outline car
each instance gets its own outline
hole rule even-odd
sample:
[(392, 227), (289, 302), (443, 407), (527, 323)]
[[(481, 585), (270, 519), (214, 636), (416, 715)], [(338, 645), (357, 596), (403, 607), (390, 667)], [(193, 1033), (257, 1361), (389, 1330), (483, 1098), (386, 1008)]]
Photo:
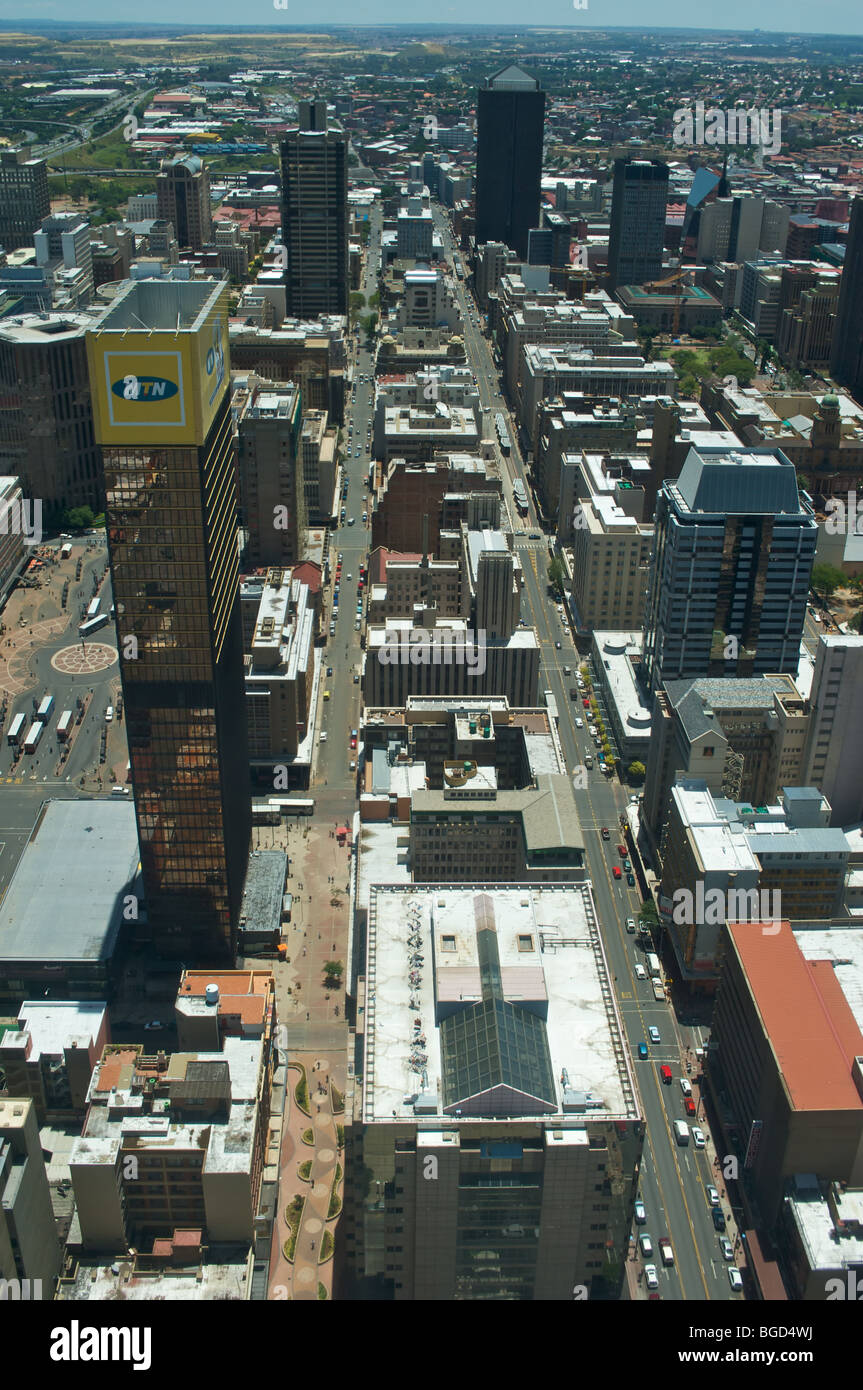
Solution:
[(705, 1188), (709, 1202), (712, 1207), (718, 1207), (720, 1204), (720, 1196), (718, 1191), (714, 1185), (706, 1183)]
[(636, 930), (636, 923), (633, 917), (629, 916), (626, 920), (626, 929), (629, 934), (634, 934)]
[(638, 795), (634, 794), (629, 797), (630, 803), (631, 804), (637, 805), (639, 801)]
[(653, 1263), (644, 1265), (645, 1280), (648, 1289), (657, 1289), (659, 1282), (656, 1267)]
[(658, 1242), (662, 1261), (665, 1266), (674, 1266), (674, 1256), (672, 1246), (669, 1237), (661, 1237)]
[(643, 1200), (637, 1199), (634, 1204), (634, 1214), (635, 1224), (646, 1224), (646, 1210)]
[(355, 622), (355, 631), (359, 632), (361, 629), (361, 620), (358, 618)]
[(559, 640), (555, 642), (555, 646), (556, 650), (561, 650), (562, 646), (561, 642)]
[(661, 1077), (663, 1084), (671, 1085), (672, 1079), (671, 1067), (664, 1063), (660, 1068)]
[(689, 1080), (685, 1077), (680, 1077), (679, 1081), (680, 1088), (685, 1098), (692, 1096), (692, 1089)]
[(319, 742), (326, 742), (328, 736), (326, 730), (320, 732), (319, 738)]
[(618, 865), (614, 865), (612, 870), (614, 878), (619, 881), (622, 877), (622, 872)]
[(655, 1026), (649, 1026), (648, 1033), (651, 1042), (658, 1044), (662, 1041), (661, 1040), (659, 1029)]
[(627, 872), (631, 871), (631, 863), (628, 857), (624, 859), (622, 867)]
[(349, 571), (346, 576), (346, 578), (348, 581), (352, 580), (352, 575)]
[(356, 762), (352, 760), (349, 765), (349, 769), (352, 773), (356, 771)]
[(347, 522), (348, 526), (353, 526), (355, 523), (355, 519), (354, 517), (350, 517)]
[(604, 841), (608, 841), (610, 838), (610, 831), (608, 827), (601, 827), (601, 837)]
[(362, 515), (362, 519), (363, 523), (367, 523), (367, 512), (364, 511)]
[(724, 1232), (726, 1229), (726, 1218), (721, 1208), (717, 1207), (712, 1209), (712, 1216), (714, 1227), (718, 1232)]
[(331, 697), (331, 692), (328, 690), (324, 690), (323, 697), (324, 701), (329, 701)]
[(625, 845), (619, 842), (616, 847), (619, 857), (624, 861), (627, 857), (627, 849)]
[(564, 666), (563, 671), (564, 674), (568, 676), (571, 674), (571, 668), (568, 666)]
[(703, 1131), (699, 1128), (692, 1125), (691, 1130), (694, 1146), (698, 1149), (703, 1149), (705, 1146), (705, 1137)]
[(728, 1276), (731, 1289), (736, 1292), (743, 1290), (743, 1281), (738, 1268), (735, 1265), (728, 1268)]
[(589, 698), (585, 697), (583, 699), (583, 706), (586, 710), (590, 708), (590, 702)]
[(337, 556), (337, 560), (340, 565), (341, 563), (343, 558), (343, 554), (342, 552), (338, 552)]
[(694, 1100), (691, 1098), (686, 1098), (684, 1101), (685, 1112), (688, 1117), (692, 1117), (696, 1116), (696, 1106)]
[(161, 1020), (152, 1020), (144, 1024), (144, 1031), (158, 1030), (166, 1026)]
[(354, 735), (350, 740), (350, 748), (354, 751), (357, 747), (357, 739)]
[(130, 794), (130, 790), (128, 786), (117, 784), (111, 787), (111, 794), (115, 796), (127, 796)]
[(359, 673), (355, 672), (353, 676), (353, 682), (355, 685), (359, 684)]
[(647, 1044), (643, 1042), (638, 1044), (638, 1056), (640, 1060), (645, 1060), (648, 1056), (648, 1051)]
[(326, 673), (328, 677), (332, 677), (333, 673), (333, 668), (330, 666), (328, 666), (326, 672)]
[(639, 1244), (642, 1255), (649, 1260), (653, 1253), (653, 1246), (651, 1238), (648, 1233), (642, 1233), (639, 1237)]
[(635, 888), (635, 879), (633, 874), (630, 871), (626, 876), (627, 885), (631, 888)]

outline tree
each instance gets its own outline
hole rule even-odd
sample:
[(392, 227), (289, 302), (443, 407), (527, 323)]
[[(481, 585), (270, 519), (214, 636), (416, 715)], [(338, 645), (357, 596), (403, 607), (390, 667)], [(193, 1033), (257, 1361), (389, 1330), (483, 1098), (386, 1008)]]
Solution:
[(363, 329), (366, 334), (367, 338), (371, 339), (374, 334), (378, 317), (376, 313), (372, 312), (362, 318), (361, 322)]
[(634, 783), (639, 783), (643, 782), (646, 772), (645, 766), (640, 760), (635, 760), (628, 765), (627, 772), (628, 779)]
[(846, 580), (842, 571), (831, 565), (820, 564), (813, 566), (811, 577), (811, 586), (814, 591), (829, 599), (836, 590), (845, 586)]
[(327, 986), (335, 985), (339, 983), (343, 972), (343, 965), (341, 961), (327, 961), (324, 966), (324, 971)]
[(64, 514), (63, 523), (65, 527), (74, 530), (81, 530), (91, 528), (95, 519), (95, 515), (89, 506), (83, 506), (67, 510)]
[(549, 585), (555, 593), (559, 595), (563, 593), (563, 587), (565, 576), (565, 568), (561, 557), (556, 555), (551, 558), (548, 565), (548, 579)]

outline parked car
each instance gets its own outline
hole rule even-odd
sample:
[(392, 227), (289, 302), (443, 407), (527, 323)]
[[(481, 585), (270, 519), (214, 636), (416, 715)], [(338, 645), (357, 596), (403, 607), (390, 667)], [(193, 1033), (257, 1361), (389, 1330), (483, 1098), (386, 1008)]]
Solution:
[(705, 1146), (705, 1137), (703, 1132), (700, 1128), (693, 1126), (691, 1130), (694, 1146), (698, 1149), (703, 1149)]
[(692, 1089), (689, 1080), (685, 1077), (679, 1077), (679, 1084), (684, 1097), (690, 1097), (692, 1094)]
[(731, 1263), (734, 1259), (733, 1248), (729, 1240), (724, 1236), (719, 1239), (720, 1249), (724, 1260)]
[(710, 1184), (706, 1184), (706, 1193), (711, 1206), (718, 1207), (720, 1203), (720, 1196), (718, 1191), (714, 1185)]
[(728, 1276), (730, 1285), (733, 1291), (742, 1291), (743, 1287), (743, 1281), (739, 1269), (735, 1266), (728, 1267)]
[(634, 1205), (634, 1217), (636, 1224), (646, 1224), (646, 1210), (643, 1200), (637, 1199)]
[(714, 1226), (717, 1231), (722, 1232), (726, 1231), (726, 1221), (725, 1216), (720, 1207), (716, 1207), (712, 1209), (712, 1217)]
[(685, 1112), (687, 1116), (694, 1117), (696, 1114), (696, 1106), (694, 1101), (691, 1097), (687, 1097), (684, 1101)]
[(644, 967), (639, 961), (634, 967), (636, 978), (642, 981), (646, 979), (646, 972)]
[(327, 741), (327, 731), (321, 731), (319, 738), (319, 742), (323, 742)]
[(636, 930), (636, 925), (635, 920), (632, 916), (626, 918), (626, 929), (628, 934), (634, 934)]
[(618, 880), (622, 879), (622, 874), (621, 870), (618, 865), (614, 865), (612, 870), (614, 878)]
[(651, 1264), (646, 1264), (644, 1268), (645, 1278), (647, 1288), (654, 1290), (658, 1288), (658, 1277), (655, 1265)]
[(634, 876), (632, 872), (627, 872), (626, 877), (627, 883), (630, 888), (635, 887), (635, 880)]
[(639, 1237), (639, 1244), (641, 1252), (644, 1258), (649, 1259), (653, 1253), (653, 1245), (650, 1235), (646, 1233), (642, 1233)]
[(156, 1030), (160, 1029), (166, 1026), (161, 1020), (152, 1020), (145, 1023), (144, 1028), (145, 1031)]
[(618, 843), (617, 848), (617, 852), (619, 856), (622, 860), (625, 860), (627, 856), (627, 850), (625, 845), (621, 843)]
[(580, 729), (583, 728), (583, 721), (580, 717), (576, 717), (575, 722), (575, 726)]

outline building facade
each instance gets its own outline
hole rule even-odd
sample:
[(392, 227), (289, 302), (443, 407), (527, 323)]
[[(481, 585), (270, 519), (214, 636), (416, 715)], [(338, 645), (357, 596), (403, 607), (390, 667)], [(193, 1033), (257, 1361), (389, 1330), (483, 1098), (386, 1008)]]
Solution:
[(527, 259), (529, 231), (538, 225), (546, 96), (537, 80), (512, 64), (500, 70), (479, 89), (477, 105), (476, 222), (476, 245), (494, 241), (503, 243)]
[(281, 144), (282, 194), (282, 233), (288, 261), (285, 276), (287, 315), (310, 319), (320, 314), (347, 315), (349, 306), (347, 176), (348, 142), (342, 127), (328, 124), (326, 101), (299, 102), (299, 128), (287, 134)]

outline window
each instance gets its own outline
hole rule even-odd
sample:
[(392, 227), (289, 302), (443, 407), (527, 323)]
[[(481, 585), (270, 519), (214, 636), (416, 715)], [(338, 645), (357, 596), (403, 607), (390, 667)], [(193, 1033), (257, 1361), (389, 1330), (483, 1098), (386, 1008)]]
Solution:
[[(441, 951), (454, 952), (456, 949), (456, 937), (453, 935), (443, 935), (441, 938)], [(437, 854), (434, 859), (438, 859)]]
[(532, 952), (534, 949), (534, 944), (532, 935), (528, 934), (518, 935), (518, 948), (519, 952)]

